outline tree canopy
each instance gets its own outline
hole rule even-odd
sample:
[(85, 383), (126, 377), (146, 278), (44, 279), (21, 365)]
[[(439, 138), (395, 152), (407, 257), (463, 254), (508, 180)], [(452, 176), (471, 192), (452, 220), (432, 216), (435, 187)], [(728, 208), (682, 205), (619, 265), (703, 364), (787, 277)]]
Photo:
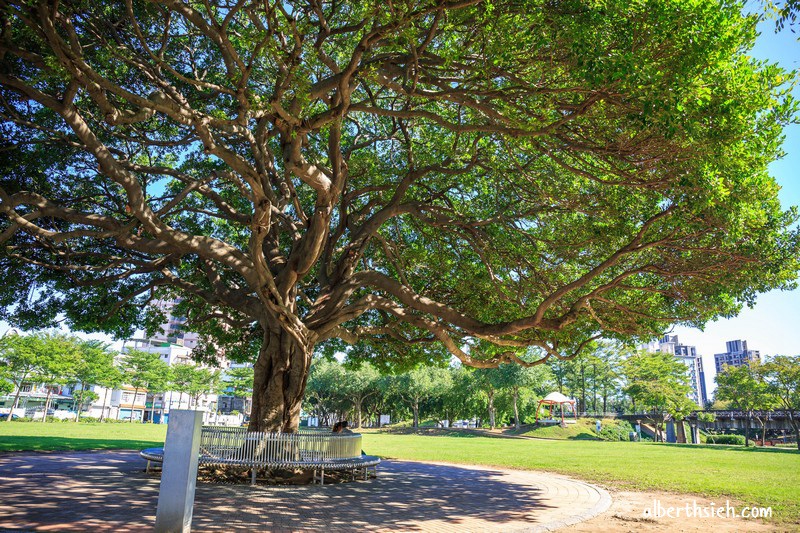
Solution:
[(231, 359), (255, 359), (253, 425), (261, 429), (295, 429), (313, 350), (352, 347), (351, 357), (386, 367), (456, 357), (469, 366), (488, 367), (507, 362), (536, 364), (517, 355), (527, 346), (538, 346), (544, 357), (568, 357), (600, 336), (658, 335), (670, 323), (702, 324), (713, 317), (733, 314), (759, 292), (792, 284), (798, 268), (798, 235), (791, 229), (796, 213), (782, 211), (767, 165), (780, 156), (781, 128), (795, 113), (785, 71), (746, 55), (755, 38), (755, 17), (743, 15), (739, 2), (401, 0), (394, 2), (267, 1), (37, 2), (2, 0), (0, 15), (0, 318), (25, 328), (64, 318), (71, 328), (128, 336), (137, 325), (157, 326), (162, 320), (147, 301), (180, 295), (188, 327), (206, 336), (198, 356), (224, 346)]

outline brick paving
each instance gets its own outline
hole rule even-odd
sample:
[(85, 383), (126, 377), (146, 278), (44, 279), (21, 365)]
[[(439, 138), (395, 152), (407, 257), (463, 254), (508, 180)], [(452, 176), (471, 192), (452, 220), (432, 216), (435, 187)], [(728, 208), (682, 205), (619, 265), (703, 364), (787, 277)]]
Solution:
[[(608, 494), (597, 487), (559, 475), (481, 467), (386, 460), (380, 467), (378, 479), (320, 486), (262, 486), (198, 483), (194, 508), (193, 531), (266, 531), (271, 532), (318, 531), (499, 532), (548, 531), (573, 524), (604, 512), (612, 502)], [(0, 531), (106, 531), (125, 532), (152, 531), (154, 523), (159, 484), (159, 477), (143, 473), (144, 462), (134, 451), (109, 451), (0, 455)]]

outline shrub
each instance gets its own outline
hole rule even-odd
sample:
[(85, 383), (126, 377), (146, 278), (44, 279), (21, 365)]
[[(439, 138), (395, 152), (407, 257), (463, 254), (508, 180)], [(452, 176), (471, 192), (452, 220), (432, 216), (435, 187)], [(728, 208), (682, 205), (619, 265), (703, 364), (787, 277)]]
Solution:
[(602, 440), (613, 441), (629, 441), (629, 433), (634, 431), (633, 427), (629, 422), (622, 420), (611, 422), (604, 421), (600, 431), (599, 436)]
[(708, 435), (707, 439), (707, 443), (714, 444), (741, 445), (745, 445), (745, 437), (741, 435), (729, 434), (731, 435)]

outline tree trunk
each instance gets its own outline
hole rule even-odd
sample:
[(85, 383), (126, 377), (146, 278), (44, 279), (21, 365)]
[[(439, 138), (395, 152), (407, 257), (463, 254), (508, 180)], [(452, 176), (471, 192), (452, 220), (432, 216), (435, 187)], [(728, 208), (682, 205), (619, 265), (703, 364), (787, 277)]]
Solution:
[(748, 447), (749, 445), (749, 439), (751, 423), (751, 413), (748, 411), (746, 418), (745, 437), (745, 446)]
[(413, 413), (413, 428), (418, 428), (419, 426), (419, 402), (415, 400), (412, 405)]
[(493, 430), (495, 427), (495, 421), (494, 398), (494, 391), (491, 391), (487, 393), (488, 399), (488, 405), (490, 429)]
[(362, 408), (363, 398), (360, 398), (355, 401), (356, 421), (356, 428), (361, 428), (362, 422)]
[(518, 405), (518, 390), (514, 389), (512, 393), (513, 397), (513, 406), (515, 422), (515, 429), (520, 431), (521, 427), (519, 418)]
[(267, 331), (254, 368), (253, 402), (249, 427), (251, 431), (285, 432), (294, 434), (299, 428), (301, 405), (306, 386), (313, 347), (305, 348), (299, 345), (295, 339), (285, 331)]
[(48, 392), (46, 397), (46, 401), (44, 407), (43, 417), (42, 422), (46, 422), (47, 412), (49, 408), (49, 403), (50, 405), (52, 391), (48, 387)]
[(12, 419), (13, 412), (15, 408), (17, 408), (18, 403), (21, 391), (21, 386), (24, 380), (27, 375), (25, 375), (17, 384), (17, 389), (13, 403), (9, 412), (9, 415), (6, 420), (10, 422)]
[(138, 395), (138, 387), (136, 387), (134, 392), (134, 396), (131, 404), (131, 408), (130, 423), (134, 423), (135, 411), (136, 403)]
[(79, 422), (83, 404), (83, 399), (85, 392), (85, 388), (86, 384), (81, 381), (81, 392), (79, 396), (78, 404), (76, 410), (76, 415), (75, 422)]
[(104, 421), (107, 402), (109, 390), (111, 390), (107, 387), (105, 387), (105, 390), (103, 403), (100, 416), (99, 421), (102, 422)]

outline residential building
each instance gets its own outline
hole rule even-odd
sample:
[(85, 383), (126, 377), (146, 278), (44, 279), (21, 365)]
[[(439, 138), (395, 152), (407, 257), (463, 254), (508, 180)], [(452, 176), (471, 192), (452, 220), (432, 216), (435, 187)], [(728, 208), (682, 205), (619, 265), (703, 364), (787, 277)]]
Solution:
[(57, 385), (49, 385), (41, 383), (24, 382), (20, 385), (16, 408), (13, 404), (18, 392), (16, 388), (8, 394), (0, 395), (0, 412), (5, 413), (12, 411), (17, 416), (30, 418), (41, 417), (49, 394), (50, 400), (49, 414), (53, 415), (52, 411), (68, 410), (74, 401), (67, 388)]
[(147, 407), (146, 398), (147, 400), (147, 391), (142, 389), (137, 389), (128, 385), (123, 385), (120, 389), (116, 389), (112, 391), (110, 403), (115, 410), (117, 419), (127, 420), (130, 419), (140, 421), (144, 419)]
[(716, 370), (717, 373), (722, 372), (725, 365), (730, 366), (737, 366), (748, 365), (752, 362), (761, 362), (760, 351), (748, 349), (747, 340), (734, 340), (725, 342), (727, 351), (723, 353), (714, 354)]
[(187, 318), (173, 314), (173, 308), (182, 301), (180, 298), (172, 300), (158, 300), (152, 303), (167, 315), (166, 322), (162, 324), (161, 330), (154, 335), (151, 340), (159, 342), (165, 342), (180, 345), (192, 349), (196, 347), (200, 338), (197, 333), (185, 330)]
[[(193, 398), (187, 394), (177, 391), (168, 391), (148, 394), (145, 405), (144, 420), (156, 423), (167, 423), (170, 409), (191, 409), (204, 411), (204, 422), (208, 422), (217, 408), (218, 395), (210, 393), (201, 395), (197, 398)], [(191, 347), (155, 339), (130, 339), (123, 344), (122, 351), (135, 350), (158, 354), (161, 360), (170, 366), (178, 364), (195, 364), (191, 356), (192, 351)]]
[(701, 407), (704, 407), (708, 399), (705, 382), (705, 375), (701, 356), (697, 354), (696, 346), (685, 345), (681, 343), (677, 335), (665, 335), (659, 341), (654, 341), (647, 345), (647, 349), (651, 351), (667, 353), (671, 354), (683, 363), (687, 368), (687, 373), (691, 390), (688, 396)]

